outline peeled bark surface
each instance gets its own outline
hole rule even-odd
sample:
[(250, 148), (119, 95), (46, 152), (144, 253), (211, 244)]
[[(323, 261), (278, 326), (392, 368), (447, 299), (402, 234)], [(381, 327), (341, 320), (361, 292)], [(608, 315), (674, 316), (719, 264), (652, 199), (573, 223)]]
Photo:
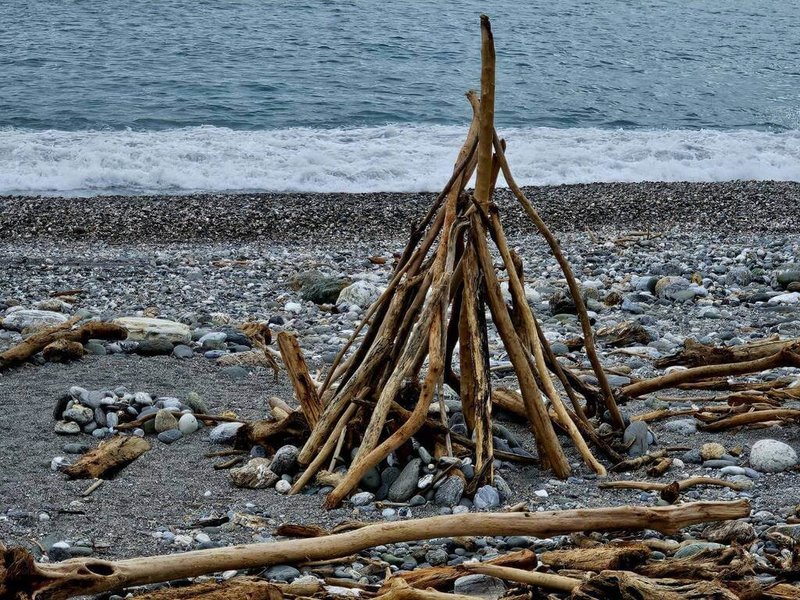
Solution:
[(296, 396), (309, 426), (313, 428), (319, 419), (322, 409), (316, 386), (309, 374), (303, 354), (296, 337), (286, 332), (280, 332), (277, 336), (278, 345)]
[(700, 502), (671, 507), (633, 506), (529, 513), (479, 513), (437, 516), (423, 519), (378, 523), (349, 532), (326, 536), (323, 541), (314, 538), (201, 550), (178, 554), (109, 561), (92, 558), (72, 559), (59, 563), (35, 563), (31, 555), (19, 548), (8, 551), (0, 547), (4, 561), (0, 568), (0, 600), (30, 598), (35, 591), (48, 600), (61, 600), (79, 595), (90, 595), (124, 588), (224, 571), (336, 558), (353, 554), (378, 545), (444, 537), (465, 536), (529, 535), (541, 538), (581, 531), (595, 531), (653, 529), (666, 533), (674, 533), (691, 524), (745, 517), (751, 512), (749, 503), (742, 500), (733, 502)]
[(574, 569), (587, 571), (622, 570), (630, 569), (645, 562), (651, 554), (650, 548), (640, 543), (629, 543), (631, 544), (601, 546), (588, 548), (579, 548), (544, 552), (540, 556), (541, 562), (557, 570), (564, 569)]
[(73, 464), (63, 469), (64, 473), (72, 479), (105, 478), (110, 478), (151, 448), (150, 442), (137, 436), (117, 435), (103, 442), (97, 447), (83, 455)]

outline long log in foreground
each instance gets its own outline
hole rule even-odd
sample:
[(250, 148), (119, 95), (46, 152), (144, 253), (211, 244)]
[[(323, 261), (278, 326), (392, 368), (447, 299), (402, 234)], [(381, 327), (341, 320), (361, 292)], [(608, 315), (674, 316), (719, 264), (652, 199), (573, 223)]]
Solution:
[(635, 506), (526, 513), (479, 513), (437, 516), (428, 518), (373, 524), (354, 531), (326, 536), (323, 543), (319, 538), (282, 541), (270, 544), (255, 544), (202, 550), (164, 556), (154, 556), (113, 561), (90, 558), (72, 559), (57, 564), (36, 563), (30, 553), (20, 548), (7, 550), (0, 544), (3, 561), (0, 565), (0, 600), (21, 600), (34, 597), (62, 600), (135, 586), (235, 569), (243, 569), (343, 557), (379, 545), (454, 536), (528, 535), (541, 538), (581, 531), (596, 531), (653, 529), (666, 533), (674, 533), (691, 524), (747, 517), (751, 507), (746, 500), (731, 502), (698, 502), (679, 506), (659, 507)]

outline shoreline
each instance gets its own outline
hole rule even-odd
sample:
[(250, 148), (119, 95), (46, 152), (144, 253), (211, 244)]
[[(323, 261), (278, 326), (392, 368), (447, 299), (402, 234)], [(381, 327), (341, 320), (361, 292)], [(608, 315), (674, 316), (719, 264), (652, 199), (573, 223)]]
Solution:
[[(250, 241), (277, 243), (300, 243), (342, 239), (363, 242), (405, 239), (412, 224), (427, 210), (436, 193), (209, 193), (173, 195), (72, 197), (54, 196), (0, 196), (0, 239), (6, 242), (45, 240), (121, 243), (140, 242), (155, 243)], [(732, 181), (719, 183), (665, 182), (579, 184), (523, 188), (546, 222), (555, 232), (567, 232), (641, 229), (657, 231), (673, 230), (707, 232), (710, 228), (719, 233), (792, 232), (800, 229), (800, 182)], [(496, 201), (504, 215), (509, 236), (534, 231), (506, 188), (496, 191)]]

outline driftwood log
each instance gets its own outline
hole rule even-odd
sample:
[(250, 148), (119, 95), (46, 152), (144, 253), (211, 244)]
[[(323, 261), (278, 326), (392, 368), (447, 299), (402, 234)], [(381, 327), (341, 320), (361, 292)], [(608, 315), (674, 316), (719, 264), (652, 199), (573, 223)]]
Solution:
[(128, 333), (127, 329), (114, 323), (95, 321), (88, 322), (76, 328), (73, 328), (80, 318), (74, 317), (64, 323), (31, 335), (15, 346), (0, 354), (0, 371), (14, 367), (24, 363), (36, 354), (52, 344), (60, 341), (84, 344), (90, 339), (102, 339), (112, 341), (125, 339)]
[(671, 507), (652, 507), (636, 506), (529, 513), (479, 513), (439, 516), (421, 519), (372, 524), (356, 530), (320, 538), (313, 538), (194, 551), (178, 554), (111, 561), (89, 558), (72, 559), (54, 564), (34, 562), (32, 555), (21, 548), (6, 549), (0, 546), (3, 562), (0, 566), (0, 600), (23, 600), (35, 596), (56, 600), (95, 594), (134, 586), (207, 574), (232, 569), (241, 569), (328, 559), (349, 555), (378, 545), (453, 536), (522, 535), (544, 537), (581, 531), (595, 531), (653, 529), (666, 533), (674, 533), (692, 524), (749, 516), (750, 505), (743, 500), (732, 502), (700, 502)]
[(135, 436), (123, 435), (117, 435), (104, 441), (99, 445), (82, 456), (73, 464), (61, 470), (71, 479), (105, 479), (110, 478), (150, 449), (151, 445), (146, 439)]

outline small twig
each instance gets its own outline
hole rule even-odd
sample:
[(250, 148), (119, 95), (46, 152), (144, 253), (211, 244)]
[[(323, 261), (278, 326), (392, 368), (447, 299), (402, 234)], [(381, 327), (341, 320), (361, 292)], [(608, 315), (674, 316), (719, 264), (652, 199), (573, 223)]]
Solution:
[(96, 479), (91, 485), (82, 492), (81, 491), (81, 496), (89, 496), (103, 484), (104, 480), (102, 479)]

